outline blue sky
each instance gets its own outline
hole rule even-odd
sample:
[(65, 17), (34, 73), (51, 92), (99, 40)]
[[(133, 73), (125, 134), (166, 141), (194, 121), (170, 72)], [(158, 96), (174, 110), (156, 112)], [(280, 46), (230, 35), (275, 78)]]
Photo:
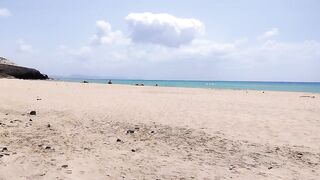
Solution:
[(213, 80), (250, 80), (273, 81), (320, 81), (320, 0), (271, 0), (265, 1), (241, 0), (237, 1), (227, 0), (201, 0), (197, 1), (179, 0), (174, 1), (168, 0), (150, 1), (142, 0), (130, 1), (93, 1), (81, 0), (73, 1), (57, 0), (53, 1), (45, 0), (26, 0), (22, 1), (0, 0), (0, 22), (1, 26), (0, 35), (0, 56), (4, 56), (21, 65), (34, 67), (50, 75), (83, 75), (105, 77), (154, 79), (190, 79)]

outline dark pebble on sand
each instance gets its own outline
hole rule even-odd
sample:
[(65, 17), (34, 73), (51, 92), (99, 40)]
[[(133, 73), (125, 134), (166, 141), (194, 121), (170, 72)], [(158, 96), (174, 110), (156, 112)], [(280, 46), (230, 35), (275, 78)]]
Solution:
[(151, 131), (151, 133), (154, 133), (154, 131)]
[(229, 168), (229, 170), (232, 170), (236, 167), (234, 165), (230, 165)]
[(121, 139), (117, 139), (116, 142), (122, 142), (122, 140)]
[(69, 166), (67, 165), (62, 165), (61, 167), (63, 168), (67, 168)]
[(38, 101), (43, 99), (41, 99), (41, 98), (37, 98)]
[(36, 111), (32, 111), (31, 110), (30, 115), (36, 115)]
[(50, 146), (46, 146), (45, 149), (51, 149), (51, 147)]
[(7, 113), (4, 115), (8, 115), (8, 113)]
[(51, 126), (52, 125), (48, 124), (47, 127), (50, 128)]
[(0, 158), (4, 157), (2, 156), (4, 155), (0, 154)]
[(136, 152), (136, 150), (134, 149), (130, 150), (133, 152)]
[(2, 150), (2, 152), (7, 151), (8, 151), (7, 147), (3, 147)]
[(134, 133), (134, 130), (127, 130), (127, 133), (131, 133), (130, 134)]
[(302, 153), (297, 153), (298, 158), (300, 158), (304, 155)]
[(269, 166), (271, 167), (268, 167), (269, 170), (273, 168), (274, 167)]

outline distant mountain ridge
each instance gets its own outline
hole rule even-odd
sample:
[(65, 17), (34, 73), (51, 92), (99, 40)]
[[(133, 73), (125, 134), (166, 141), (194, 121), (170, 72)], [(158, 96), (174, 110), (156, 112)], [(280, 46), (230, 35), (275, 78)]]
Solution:
[(8, 78), (27, 79), (42, 79), (40, 80), (48, 79), (48, 76), (44, 74), (41, 74), (38, 70), (30, 68), (18, 66), (14, 63), (7, 59), (2, 57), (0, 57), (0, 78)]

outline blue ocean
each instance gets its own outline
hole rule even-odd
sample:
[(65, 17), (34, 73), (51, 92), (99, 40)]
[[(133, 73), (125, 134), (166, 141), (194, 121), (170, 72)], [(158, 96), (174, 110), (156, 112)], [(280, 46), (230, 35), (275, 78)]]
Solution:
[[(265, 82), (243, 81), (198, 81), (176, 80), (133, 80), (115, 79), (111, 79), (113, 84), (121, 84), (128, 85), (143, 84), (146, 86), (154, 86), (156, 85), (164, 87), (175, 87), (198, 88), (221, 89), (248, 90), (274, 91), (280, 91), (301, 92), (320, 93), (320, 82)], [(78, 82), (87, 81), (90, 83), (97, 83), (106, 84), (110, 79), (96, 79), (74, 78), (56, 78), (55, 80), (59, 81), (74, 82)]]

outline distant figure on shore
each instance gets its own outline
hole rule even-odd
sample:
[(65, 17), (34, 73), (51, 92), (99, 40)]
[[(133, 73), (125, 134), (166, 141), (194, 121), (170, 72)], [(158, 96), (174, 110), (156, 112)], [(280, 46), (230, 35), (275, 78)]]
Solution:
[(87, 81), (83, 81), (83, 83), (90, 83)]
[(112, 81), (110, 80), (109, 79), (108, 84), (112, 84)]
[(155, 86), (158, 86), (158, 84), (155, 84)]

